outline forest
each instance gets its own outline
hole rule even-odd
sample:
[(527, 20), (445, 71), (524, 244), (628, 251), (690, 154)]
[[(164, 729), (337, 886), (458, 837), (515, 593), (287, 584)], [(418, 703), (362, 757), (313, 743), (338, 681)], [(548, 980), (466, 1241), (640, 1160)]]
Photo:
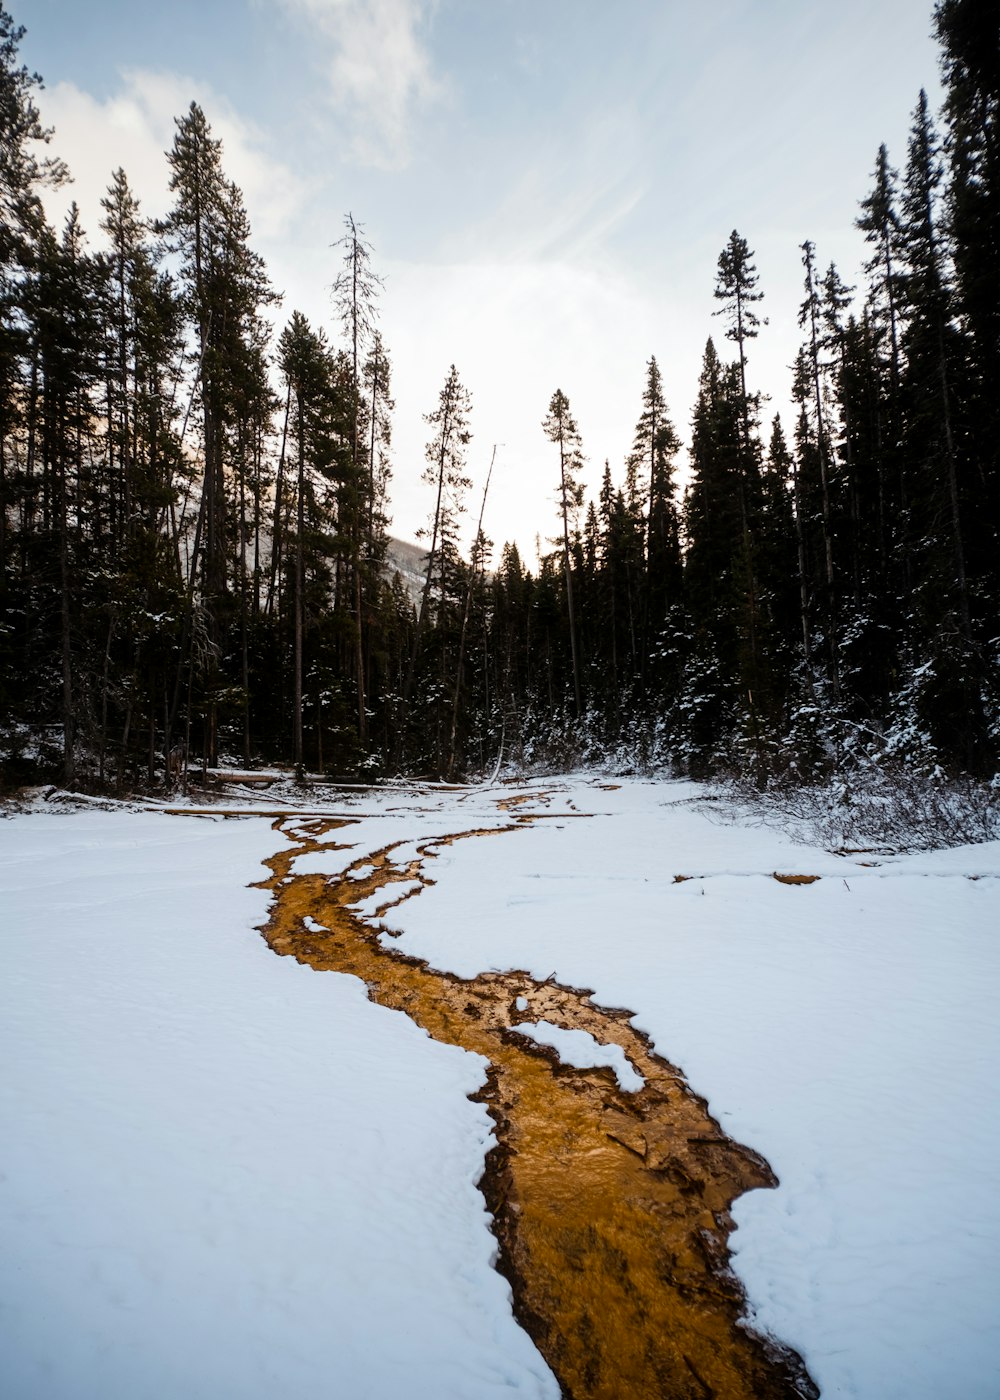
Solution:
[[(804, 235), (793, 421), (770, 417), (745, 368), (764, 313), (751, 241), (734, 228), (704, 295), (718, 332), (705, 346), (686, 459), (655, 355), (649, 356), (628, 460), (607, 465), (595, 500), (579, 484), (584, 449), (570, 400), (551, 385), (541, 394), (539, 431), (550, 441), (554, 515), (536, 525), (551, 550), (532, 571), (514, 545), (488, 539), (488, 499), (469, 499), (470, 395), (454, 365), (426, 414), (427, 566), (418, 587), (392, 569), (388, 528), (393, 413), (391, 351), (377, 330), (380, 275), (362, 225), (348, 214), (336, 252), (335, 343), (297, 311), (271, 334), (278, 294), (253, 243), (246, 207), (206, 115), (195, 102), (179, 118), (163, 171), (172, 206), (162, 221), (147, 221), (121, 168), (105, 190), (99, 251), (89, 245), (74, 205), (62, 229), (48, 226), (40, 194), (67, 179), (40, 110), (41, 79), (20, 63), (21, 27), (0, 7), (0, 766), (4, 785), (44, 780), (101, 792), (161, 786), (225, 761), (368, 779), (404, 774), (451, 780), (510, 762), (566, 765), (610, 758), (636, 771), (739, 775), (758, 785), (813, 780), (866, 761), (987, 780), (997, 772), (1000, 720), (1000, 14), (983, 0), (940, 0), (933, 15), (946, 97), (938, 114), (920, 92), (900, 165), (879, 147), (856, 220), (868, 244), (864, 286), (851, 289)], [(459, 543), (478, 518), (467, 558)]]

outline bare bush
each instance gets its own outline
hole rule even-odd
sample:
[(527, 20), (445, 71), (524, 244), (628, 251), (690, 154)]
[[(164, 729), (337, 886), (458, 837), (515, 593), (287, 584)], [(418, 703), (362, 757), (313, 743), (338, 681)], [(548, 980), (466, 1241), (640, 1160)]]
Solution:
[(721, 791), (733, 800), (735, 813), (781, 828), (798, 839), (818, 843), (831, 850), (870, 850), (886, 854), (971, 844), (1000, 839), (1000, 786), (964, 778), (948, 778), (939, 773), (928, 773), (900, 764), (866, 766), (840, 773), (820, 784), (797, 785), (790, 782), (759, 787), (737, 778), (723, 785)]

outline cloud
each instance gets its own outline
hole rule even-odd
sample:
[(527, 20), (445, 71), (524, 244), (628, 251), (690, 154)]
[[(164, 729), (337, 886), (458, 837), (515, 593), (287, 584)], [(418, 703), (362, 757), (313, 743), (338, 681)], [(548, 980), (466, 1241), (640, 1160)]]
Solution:
[(451, 232), (448, 244), (457, 259), (480, 260), (483, 249), (499, 260), (520, 263), (547, 261), (589, 264), (600, 261), (648, 193), (652, 181), (640, 119), (631, 99), (583, 113), (578, 121), (558, 123), (547, 131), (530, 132), (530, 147), (518, 147), (518, 155), (497, 178), (497, 194), (483, 217)]
[(287, 7), (306, 16), (332, 50), (326, 65), (331, 101), (348, 122), (352, 154), (358, 163), (391, 169), (406, 165), (410, 151), (410, 131), (416, 111), (442, 97), (445, 86), (434, 73), (423, 35), (437, 0), (282, 0)]
[(115, 169), (121, 165), (147, 216), (163, 214), (169, 205), (168, 174), (165, 153), (172, 145), (175, 129), (174, 120), (185, 113), (193, 99), (203, 107), (215, 136), (223, 140), (223, 169), (243, 192), (254, 232), (265, 238), (279, 236), (291, 223), (304, 200), (305, 184), (286, 166), (267, 153), (263, 134), (205, 85), (177, 74), (135, 70), (124, 71), (120, 91), (101, 101), (72, 83), (62, 82), (45, 91), (43, 119), (55, 128), (51, 149), (66, 160), (75, 183), (45, 197), (49, 220), (60, 223), (71, 200), (77, 200), (88, 235), (96, 236), (101, 215), (100, 201)]
[[(674, 423), (683, 435), (705, 336), (701, 311), (672, 303), (609, 264), (587, 267), (549, 260), (514, 263), (441, 265), (389, 263), (381, 322), (394, 367), (393, 532), (411, 539), (432, 504), (420, 479), (428, 430), (421, 416), (432, 409), (452, 360), (473, 399), (468, 465), (480, 492), (494, 441), (500, 443), (485, 527), (497, 545), (514, 538), (529, 562), (534, 562), (534, 531), (545, 537), (557, 532), (555, 498), (557, 463), (540, 427), (553, 391), (559, 386), (569, 398), (583, 437), (588, 495), (597, 491), (606, 456), (618, 482), (639, 415), (646, 362), (655, 353), (664, 374)], [(474, 527), (475, 510), (471, 498), (467, 531)]]

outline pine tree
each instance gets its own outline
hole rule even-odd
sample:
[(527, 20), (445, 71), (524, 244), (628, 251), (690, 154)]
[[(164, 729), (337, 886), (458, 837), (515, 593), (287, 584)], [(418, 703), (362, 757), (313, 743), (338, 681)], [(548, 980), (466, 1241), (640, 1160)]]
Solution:
[(600, 546), (598, 581), (598, 621), (604, 646), (611, 653), (605, 656), (614, 705), (626, 687), (626, 677), (631, 678), (637, 655), (635, 618), (633, 610), (634, 592), (631, 581), (640, 554), (634, 520), (630, 515), (622, 492), (613, 487), (609, 463), (605, 463), (597, 504), (597, 518)]
[[(995, 562), (1000, 544), (1000, 256), (1000, 15), (989, 0), (939, 0), (934, 13), (935, 31), (942, 48), (941, 62), (945, 91), (945, 144), (949, 162), (947, 206), (958, 308), (967, 333), (968, 385), (963, 388), (970, 401), (969, 425), (977, 486), (974, 514), (975, 529), (966, 540), (973, 575), (995, 575)], [(995, 610), (998, 601), (995, 587), (989, 588), (990, 606)]]
[(763, 497), (757, 548), (763, 651), (768, 663), (769, 682), (773, 703), (777, 709), (787, 688), (787, 677), (794, 664), (805, 611), (802, 600), (796, 560), (797, 552), (792, 491), (794, 464), (779, 415), (775, 415), (762, 476)]
[(759, 279), (747, 241), (733, 229), (729, 242), (720, 255), (714, 297), (724, 303), (715, 314), (727, 316), (726, 337), (737, 345), (740, 390), (739, 411), (741, 433), (739, 471), (735, 482), (740, 512), (744, 574), (748, 592), (749, 692), (757, 688), (760, 658), (757, 634), (759, 626), (755, 550), (756, 524), (760, 506), (760, 445), (755, 435), (760, 396), (748, 394), (746, 378), (746, 343), (757, 337), (761, 323), (753, 307), (764, 298), (758, 287)]
[(81, 593), (96, 575), (90, 543), (101, 534), (101, 507), (91, 447), (95, 434), (94, 391), (102, 376), (102, 344), (99, 299), (100, 273), (96, 262), (86, 249), (76, 204), (72, 204), (60, 239), (44, 228), (38, 243), (38, 265), (36, 341), (39, 423), (38, 447), (42, 474), (44, 544), (58, 579), (59, 641), (63, 743), (63, 782), (70, 785), (76, 776), (77, 738), (86, 710), (88, 656), (77, 639), (76, 618), (92, 599)]
[(494, 445), (482, 497), (480, 511), (471, 554), (457, 655), (447, 758), (444, 768), (444, 781), (451, 781), (456, 767), (460, 700), (461, 701), (465, 659), (473, 601), (479, 589), (480, 578), (486, 571), (492, 544), (484, 533), (483, 524), (490, 485), (495, 464), (497, 447)]
[[(923, 638), (916, 651), (922, 660), (920, 719), (938, 749), (949, 746), (960, 753), (965, 768), (977, 769), (986, 761), (989, 748), (983, 700), (983, 661), (975, 640), (965, 517), (989, 521), (989, 492), (968, 492), (964, 483), (970, 467), (959, 446), (969, 438), (957, 391), (968, 354), (955, 333), (956, 309), (941, 221), (940, 194), (944, 174), (925, 92), (921, 92), (910, 135), (900, 218), (900, 249), (906, 266), (901, 291), (905, 308), (903, 393), (905, 412), (905, 444), (918, 543), (915, 634)], [(997, 596), (983, 578), (980, 593)], [(973, 416), (978, 416), (978, 396), (974, 397)]]
[[(24, 524), (30, 513), (31, 442), (34, 430), (30, 407), (35, 391), (31, 386), (32, 294), (38, 247), (45, 225), (40, 198), (42, 188), (60, 186), (70, 177), (63, 162), (43, 152), (53, 133), (42, 124), (35, 98), (43, 86), (41, 77), (19, 62), (19, 47), (25, 32), (0, 3), (0, 615), (7, 616), (15, 602), (14, 589), (23, 602), (24, 569), (18, 579), (9, 540), (12, 519), (17, 513)], [(9, 630), (0, 628), (0, 704), (16, 690), (23, 691), (23, 681)]]
[[(185, 116), (177, 120), (174, 143), (168, 157), (174, 206), (160, 228), (173, 252), (179, 255), (185, 308), (198, 343), (191, 403), (197, 393), (201, 418), (203, 471), (196, 522), (187, 565), (189, 608), (195, 606), (195, 586), (200, 582), (199, 606), (204, 612), (207, 640), (202, 652), (203, 760), (214, 765), (218, 756), (220, 703), (231, 713), (235, 704), (247, 723), (246, 697), (226, 686), (220, 667), (235, 600), (243, 634), (244, 671), (246, 654), (245, 549), (235, 542), (245, 540), (246, 469), (252, 454), (245, 449), (255, 430), (240, 414), (252, 400), (256, 417), (261, 393), (246, 393), (248, 367), (258, 364), (262, 309), (275, 300), (261, 258), (249, 247), (250, 227), (240, 190), (223, 175), (221, 142), (213, 137), (203, 110), (194, 102)], [(181, 668), (187, 663), (191, 696), (193, 677), (190, 624), (186, 626), (174, 703), (167, 726), (169, 734), (179, 699)], [(190, 704), (185, 728), (190, 729)]]
[[(170, 170), (169, 190), (175, 195), (175, 206), (159, 229), (168, 238), (168, 246), (180, 256), (185, 308), (195, 327), (197, 343), (196, 385), (202, 406), (204, 471), (198, 526), (204, 526), (205, 589), (210, 598), (221, 593), (224, 583), (220, 548), (221, 522), (218, 518), (221, 476), (219, 457), (219, 414), (216, 357), (213, 353), (212, 334), (220, 329), (213, 322), (210, 282), (210, 257), (219, 237), (224, 186), (221, 158), (221, 141), (212, 137), (205, 113), (194, 101), (185, 117), (177, 119), (174, 143), (167, 157)], [(192, 567), (198, 562), (196, 549)]]
[(712, 754), (735, 717), (747, 665), (750, 637), (744, 532), (740, 496), (742, 461), (742, 395), (738, 364), (722, 365), (711, 339), (707, 341), (692, 420), (691, 478), (685, 497), (684, 526), (685, 539), (684, 590), (694, 634), (683, 705), (691, 757), (696, 766), (710, 764)]
[(898, 174), (890, 164), (886, 146), (882, 143), (877, 153), (872, 191), (861, 203), (862, 214), (856, 219), (856, 227), (863, 231), (867, 242), (874, 246), (872, 256), (864, 266), (872, 280), (872, 305), (877, 324), (884, 324), (889, 338), (892, 395), (894, 403), (898, 392), (900, 365), (898, 301), (899, 295), (898, 240), (898, 224), (896, 206), (896, 190)]
[(633, 471), (642, 470), (646, 484), (645, 575), (642, 581), (644, 600), (641, 653), (643, 670), (648, 661), (654, 641), (665, 624), (670, 608), (679, 601), (681, 589), (681, 569), (678, 514), (675, 501), (674, 460), (681, 444), (668, 414), (663, 391), (662, 378), (655, 357), (648, 361), (642, 413), (636, 426), (629, 466)]
[(972, 639), (958, 456), (955, 427), (954, 384), (957, 353), (952, 329), (954, 308), (943, 241), (939, 231), (938, 196), (943, 175), (937, 139), (930, 118), (926, 94), (922, 90), (911, 131), (901, 213), (900, 244), (908, 267), (902, 284), (907, 315), (905, 328), (908, 456), (920, 485), (924, 518), (920, 533), (925, 539), (937, 533), (937, 522), (947, 519), (954, 593), (965, 640)]
[(763, 298), (763, 293), (757, 290), (759, 279), (755, 265), (751, 261), (754, 255), (746, 240), (734, 228), (726, 247), (719, 256), (717, 281), (713, 296), (724, 304), (714, 314), (727, 316), (726, 338), (737, 344), (739, 355), (741, 401), (741, 419), (745, 446), (749, 444), (751, 413), (756, 404), (748, 397), (746, 383), (746, 342), (757, 337), (762, 322), (753, 309)]
[(808, 240), (801, 245), (806, 296), (800, 308), (798, 321), (808, 334), (797, 365), (797, 381), (792, 394), (800, 405), (800, 423), (804, 431), (808, 422), (805, 406), (810, 396), (813, 421), (814, 460), (818, 468), (823, 567), (822, 580), (823, 613), (829, 671), (835, 696), (839, 688), (837, 640), (837, 593), (834, 563), (834, 519), (832, 469), (829, 428), (825, 403), (822, 323), (823, 309), (815, 261), (815, 245)]
[(861, 213), (856, 222), (873, 251), (864, 265), (868, 278), (866, 312), (873, 335), (874, 351), (884, 365), (885, 388), (880, 412), (881, 466), (886, 549), (902, 567), (902, 587), (908, 594), (914, 585), (911, 573), (911, 491), (905, 454), (900, 450), (902, 434), (900, 391), (902, 368), (901, 331), (901, 262), (898, 199), (898, 173), (891, 165), (884, 143), (877, 153), (871, 193), (861, 202)]
[(353, 409), (351, 416), (351, 460), (353, 484), (348, 532), (350, 541), (355, 638), (354, 653), (357, 705), (358, 739), (364, 745), (367, 735), (365, 691), (365, 627), (363, 601), (365, 589), (365, 561), (372, 558), (375, 547), (370, 528), (374, 518), (376, 491), (376, 465), (364, 439), (364, 401), (361, 369), (364, 355), (374, 340), (378, 293), (382, 283), (371, 267), (371, 247), (351, 213), (344, 218), (345, 233), (336, 246), (343, 249), (342, 266), (333, 286), (334, 307), (347, 335), (350, 356)]
[(572, 664), (575, 710), (577, 717), (583, 714), (578, 641), (573, 599), (573, 573), (570, 543), (570, 526), (582, 503), (582, 488), (577, 478), (583, 462), (581, 442), (577, 425), (570, 411), (569, 401), (558, 388), (550, 400), (548, 414), (542, 425), (547, 438), (559, 448), (559, 485), (557, 498), (562, 528), (564, 585), (566, 597)]
[(295, 446), (296, 472), (294, 493), (295, 509), (295, 545), (293, 583), (294, 631), (293, 660), (293, 761), (300, 774), (304, 766), (304, 706), (306, 663), (306, 571), (309, 552), (307, 530), (310, 514), (318, 520), (317, 495), (320, 478), (330, 475), (336, 459), (336, 423), (334, 393), (334, 364), (322, 333), (314, 331), (305, 317), (296, 310), (278, 341), (279, 366), (289, 388), (293, 405), (293, 439)]
[(376, 674), (377, 652), (371, 633), (377, 629), (380, 600), (383, 596), (383, 571), (387, 552), (388, 492), (391, 473), (392, 412), (395, 406), (392, 396), (392, 371), (390, 359), (379, 331), (374, 330), (371, 345), (362, 370), (362, 428), (365, 436), (368, 475), (367, 516), (364, 526), (364, 556), (362, 560), (363, 603), (368, 639), (365, 649), (366, 676), (365, 691), (370, 703), (379, 686), (380, 677)]
[(160, 537), (175, 502), (174, 475), (181, 471), (180, 446), (174, 420), (182, 346), (182, 309), (172, 279), (157, 268), (156, 250), (124, 171), (117, 170), (101, 204), (105, 212), (101, 226), (111, 248), (108, 256), (107, 447), (111, 528), (131, 541), (141, 532)]
[(471, 484), (465, 473), (465, 451), (471, 438), (469, 420), (471, 397), (460, 381), (456, 367), (451, 365), (434, 410), (424, 418), (434, 431), (426, 447), (427, 464), (422, 479), (434, 489), (435, 504), (430, 517), (430, 541), (408, 668), (403, 693), (404, 717), (408, 720), (417, 667), (431, 618), (433, 594), (436, 588), (437, 624), (442, 624), (456, 578), (458, 517), (464, 510), (464, 494)]

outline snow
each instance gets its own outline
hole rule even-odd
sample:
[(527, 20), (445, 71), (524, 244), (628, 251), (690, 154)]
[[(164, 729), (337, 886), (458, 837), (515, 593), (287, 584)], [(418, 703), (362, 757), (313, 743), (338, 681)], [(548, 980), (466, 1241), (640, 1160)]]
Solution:
[(512, 1320), (508, 1285), (491, 1267), (496, 1246), (476, 1183), (492, 1133), (486, 1110), (466, 1097), (483, 1083), (482, 1060), (432, 1041), (403, 1016), (372, 1005), (356, 978), (318, 974), (271, 953), (253, 927), (265, 918), (267, 894), (246, 888), (280, 840), (265, 820), (218, 822), (145, 813), (69, 813), (0, 822), (0, 1309), (0, 1392), (6, 1400), (243, 1400), (345, 1396), (390, 1400), (400, 1397), (558, 1396), (558, 1388), (530, 1341)]
[[(272, 956), (253, 928), (265, 919), (266, 893), (246, 888), (282, 840), (265, 818), (223, 822), (141, 812), (33, 813), (0, 824), (0, 1393), (8, 1400), (262, 1396), (555, 1397), (559, 1388), (513, 1317), (476, 1181), (492, 1136), (486, 1111), (466, 1098), (483, 1080), (483, 1060), (429, 1040), (404, 1017), (369, 1003), (360, 983)], [(836, 856), (763, 828), (721, 822), (696, 784), (625, 782), (616, 791), (578, 778), (487, 790), (357, 793), (348, 825), (324, 838), (343, 847), (297, 857), (294, 869), (333, 876), (387, 848), (400, 868), (424, 848), (428, 887), (381, 917), (400, 949), (463, 976), (504, 967), (594, 990), (595, 1002), (628, 1007), (665, 1057), (681, 1068), (728, 1133), (766, 1156), (782, 1184), (736, 1201), (735, 1264), (760, 1324), (800, 1351), (825, 1396), (869, 1400), (995, 1400), (1000, 1391), (1000, 1198), (995, 1181), (1000, 1142), (1000, 843), (894, 857)], [(579, 1044), (558, 1026), (515, 1024), (576, 1064)], [(441, 838), (476, 827), (505, 832), (446, 844)], [(497, 802), (524, 791), (533, 801), (503, 813)], [(774, 873), (819, 876), (809, 885), (780, 884)]]
[[(514, 967), (594, 991), (598, 1003), (629, 1007), (662, 1054), (681, 1067), (728, 1133), (764, 1154), (780, 1178), (780, 1190), (751, 1192), (736, 1202), (735, 1262), (760, 1324), (802, 1352), (824, 1395), (876, 1400), (994, 1400), (1000, 1392), (1000, 1198), (995, 1187), (1000, 1147), (1000, 1018), (1000, 854), (999, 843), (883, 860), (876, 866), (804, 847), (773, 831), (715, 823), (686, 800), (697, 794), (686, 786), (630, 783), (613, 794), (575, 782), (546, 809), (604, 812), (587, 820), (546, 821), (495, 840), (455, 842), (433, 863), (434, 886), (386, 916), (401, 949), (466, 977), (485, 967)], [(774, 872), (820, 875), (816, 884), (789, 886), (772, 879)], [(675, 883), (677, 873), (703, 877)]]
[(582, 1069), (601, 1066), (612, 1067), (621, 1088), (627, 1092), (635, 1092), (644, 1086), (646, 1080), (637, 1072), (619, 1045), (602, 1045), (589, 1032), (561, 1027), (545, 1020), (532, 1023), (518, 1023), (512, 1028), (515, 1032), (554, 1049), (563, 1063)]
[(362, 917), (373, 917), (387, 905), (399, 903), (421, 890), (422, 886), (419, 880), (394, 881), (386, 885), (384, 889), (379, 890), (363, 899), (350, 903), (351, 910)]

